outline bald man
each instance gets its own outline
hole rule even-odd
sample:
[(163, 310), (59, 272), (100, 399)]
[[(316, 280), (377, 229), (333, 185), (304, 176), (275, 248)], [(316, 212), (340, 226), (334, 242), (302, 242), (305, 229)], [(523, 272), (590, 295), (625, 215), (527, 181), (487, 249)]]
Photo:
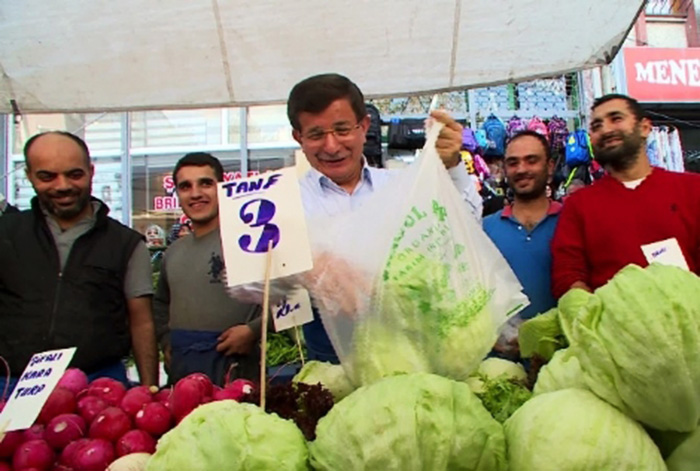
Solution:
[(64, 132), (47, 132), (28, 139), (24, 149), (27, 176), (36, 193), (29, 210), (0, 217), (0, 352), (10, 365), (12, 388), (34, 353), (61, 348), (78, 347), (71, 366), (83, 369), (91, 378), (109, 376), (126, 383), (126, 371), (123, 360), (133, 350), (142, 385), (158, 384), (158, 361), (151, 303), (153, 291), (149, 255), (141, 235), (108, 216), (109, 208), (101, 201), (91, 196), (93, 171), (87, 144), (77, 136)]

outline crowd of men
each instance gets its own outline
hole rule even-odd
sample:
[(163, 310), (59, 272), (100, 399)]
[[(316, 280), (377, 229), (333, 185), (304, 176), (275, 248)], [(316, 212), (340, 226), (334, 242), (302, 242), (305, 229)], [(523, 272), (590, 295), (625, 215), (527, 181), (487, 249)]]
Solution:
[[(106, 204), (91, 195), (94, 170), (87, 145), (79, 137), (61, 130), (34, 135), (23, 147), (27, 175), (36, 193), (29, 209), (0, 216), (0, 354), (10, 363), (11, 383), (15, 383), (33, 353), (59, 348), (78, 347), (72, 363), (92, 377), (109, 376), (127, 382), (123, 358), (133, 353), (142, 385), (158, 384), (159, 349), (163, 354), (171, 382), (199, 370), (220, 384), (226, 375), (255, 379), (259, 372), (259, 341), (262, 329), (260, 305), (235, 300), (226, 293), (216, 185), (224, 179), (221, 162), (209, 153), (189, 153), (178, 161), (172, 174), (181, 208), (190, 221), (191, 233), (177, 239), (166, 249), (157, 288), (152, 287), (150, 259), (142, 235), (110, 218)], [(628, 263), (649, 264), (642, 247), (662, 241), (679, 247), (690, 270), (700, 273), (700, 175), (674, 173), (650, 166), (644, 144), (652, 126), (635, 100), (623, 95), (607, 95), (596, 100), (591, 111), (590, 135), (596, 158), (607, 174), (595, 184), (577, 191), (562, 204), (550, 200), (546, 190), (555, 167), (546, 138), (530, 130), (515, 134), (505, 146), (504, 172), (513, 196), (511, 203), (483, 220), (483, 228), (511, 266), (531, 304), (517, 316), (525, 320), (549, 309), (571, 287), (594, 291)], [(345, 76), (324, 73), (301, 81), (291, 91), (287, 107), (294, 138), (300, 145), (312, 167), (301, 180), (302, 200), (307, 217), (322, 215), (338, 217), (363, 204), (376, 191), (389, 183), (398, 172), (369, 167), (362, 150), (370, 122), (361, 90)], [(444, 124), (435, 149), (470, 213), (480, 221), (483, 203), (459, 156), (462, 143), (461, 126), (445, 112), (433, 111), (432, 118)], [(312, 322), (303, 327), (309, 358), (337, 363), (338, 359), (317, 311)], [(517, 341), (499, 348), (502, 355), (517, 359)]]

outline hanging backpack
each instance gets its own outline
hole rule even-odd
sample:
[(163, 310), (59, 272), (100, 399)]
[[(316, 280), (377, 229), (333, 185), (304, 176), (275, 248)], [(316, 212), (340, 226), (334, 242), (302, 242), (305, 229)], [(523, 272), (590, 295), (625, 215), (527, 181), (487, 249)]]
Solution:
[(527, 127), (528, 130), (535, 132), (543, 136), (549, 141), (549, 134), (547, 126), (539, 117), (533, 116), (530, 120)]
[(488, 166), (481, 156), (475, 153), (473, 157), (475, 170), (481, 179), (488, 178), (490, 175), (490, 171)]
[(485, 150), (485, 156), (503, 156), (505, 151), (506, 131), (505, 125), (499, 118), (492, 114), (487, 118), (482, 127), (485, 132), (488, 144)]
[(482, 129), (479, 129), (475, 131), (475, 136), (478, 146), (479, 150), (480, 148), (483, 153), (485, 150), (488, 146), (488, 140), (486, 136), (486, 132)]
[(475, 152), (479, 146), (474, 131), (468, 127), (464, 127), (462, 133), (462, 149), (469, 151), (471, 153)]
[(548, 125), (551, 146), (553, 153), (562, 154), (566, 145), (569, 133), (567, 123), (564, 119), (560, 118), (555, 115), (555, 116), (550, 119)]
[(366, 134), (366, 138), (363, 151), (370, 165), (381, 167), (382, 161), (382, 142), (381, 119), (380, 113), (375, 105), (368, 103), (366, 105), (367, 114), (370, 116), (370, 123)]
[(401, 119), (395, 118), (390, 121), (389, 128), (388, 147), (394, 149), (414, 150), (423, 148), (425, 142), (425, 123), (424, 119), (410, 118)]
[(526, 123), (520, 118), (516, 116), (509, 119), (506, 126), (506, 130), (508, 138), (511, 138), (518, 133), (523, 131), (527, 129)]
[(569, 134), (566, 144), (565, 153), (565, 163), (570, 169), (578, 166), (587, 164), (590, 162), (592, 155), (590, 148), (588, 133), (583, 129), (579, 129)]

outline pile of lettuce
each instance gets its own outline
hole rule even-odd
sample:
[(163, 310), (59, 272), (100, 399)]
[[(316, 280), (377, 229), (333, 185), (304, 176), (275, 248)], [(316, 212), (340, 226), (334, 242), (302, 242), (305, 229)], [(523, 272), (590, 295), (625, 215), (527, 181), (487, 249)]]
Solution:
[[(534, 397), (509, 419), (513, 420), (523, 411), (542, 403), (542, 410), (558, 407), (551, 399), (557, 392), (574, 390), (587, 393), (643, 428), (645, 437), (652, 438), (670, 470), (700, 469), (698, 452), (700, 415), (700, 278), (687, 270), (671, 266), (652, 264), (645, 268), (633, 265), (627, 266), (608, 282), (593, 293), (575, 289), (564, 295), (556, 309), (523, 324), (520, 331), (520, 347), (524, 356), (548, 358), (549, 362), (540, 372), (534, 387)], [(523, 438), (506, 426), (510, 449), (516, 450)], [(632, 447), (620, 457), (627, 459), (641, 454), (639, 447)], [(634, 464), (626, 465), (615, 462), (617, 469), (657, 469), (650, 466), (634, 468)], [(616, 441), (611, 437), (605, 442), (625, 442), (622, 431)], [(578, 413), (587, 414), (581, 407)], [(570, 452), (569, 463), (574, 459)], [(544, 424), (553, 429), (554, 425)]]
[[(632, 418), (653, 429), (664, 431), (690, 432), (696, 429), (700, 420), (700, 279), (692, 273), (677, 267), (653, 264), (644, 269), (634, 265), (627, 266), (605, 285), (591, 293), (576, 289), (569, 292), (560, 300), (556, 321), (570, 346), (556, 355), (541, 373), (535, 388), (537, 393), (555, 390), (564, 387), (575, 387), (588, 389)], [(550, 323), (548, 328), (543, 327), (546, 318), (538, 319), (540, 332), (545, 333), (540, 340), (533, 341), (533, 336), (521, 338), (521, 351), (541, 350), (557, 329)], [(525, 323), (521, 329), (533, 328)]]

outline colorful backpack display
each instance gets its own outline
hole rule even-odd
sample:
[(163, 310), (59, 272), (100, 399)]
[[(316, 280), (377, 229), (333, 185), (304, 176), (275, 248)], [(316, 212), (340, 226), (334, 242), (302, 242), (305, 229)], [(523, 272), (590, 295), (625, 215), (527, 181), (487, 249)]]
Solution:
[(488, 140), (486, 134), (486, 133), (483, 129), (479, 129), (475, 131), (475, 137), (479, 148), (483, 151), (488, 147)]
[(592, 158), (592, 154), (589, 137), (587, 131), (583, 129), (579, 129), (569, 134), (566, 144), (565, 153), (565, 164), (571, 168), (583, 165), (588, 164)]
[(547, 139), (549, 139), (549, 133), (547, 125), (537, 116), (533, 116), (528, 123), (527, 129), (531, 131), (535, 132), (543, 136)]
[(527, 125), (522, 119), (516, 116), (514, 116), (508, 120), (506, 127), (507, 134), (508, 138), (512, 138), (514, 135), (527, 129)]
[(485, 132), (488, 143), (487, 147), (485, 149), (485, 156), (504, 156), (506, 137), (506, 129), (504, 123), (499, 118), (492, 114), (487, 118), (482, 127)]
[(561, 155), (564, 151), (569, 133), (567, 123), (564, 119), (560, 118), (555, 115), (549, 120), (548, 127), (552, 151)]
[(479, 146), (474, 131), (468, 127), (464, 127), (462, 133), (462, 149), (469, 151), (471, 153), (475, 152)]

